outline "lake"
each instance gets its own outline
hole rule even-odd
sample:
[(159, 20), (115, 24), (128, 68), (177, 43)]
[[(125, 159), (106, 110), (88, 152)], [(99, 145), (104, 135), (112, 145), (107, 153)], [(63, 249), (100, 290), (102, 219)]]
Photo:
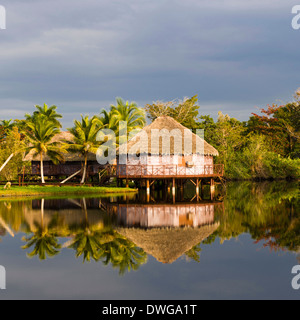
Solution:
[(0, 200), (0, 265), (5, 268), (5, 290), (0, 290), (0, 299), (65, 299), (120, 300), (124, 299), (187, 300), (218, 299), (300, 299), (300, 291), (292, 288), (292, 268), (300, 263), (300, 204), (298, 183), (281, 181), (260, 183), (242, 182), (228, 183), (226, 187), (219, 186), (214, 200), (210, 199), (209, 190), (205, 190), (197, 202), (192, 186), (174, 200), (162, 191), (153, 193), (149, 203), (142, 191), (137, 195), (101, 198), (52, 198), (28, 200)]

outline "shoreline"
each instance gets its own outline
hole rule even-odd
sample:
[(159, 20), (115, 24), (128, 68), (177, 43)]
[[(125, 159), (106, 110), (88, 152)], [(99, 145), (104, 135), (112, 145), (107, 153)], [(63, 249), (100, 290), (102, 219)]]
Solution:
[(96, 195), (102, 196), (105, 195), (113, 195), (118, 194), (122, 195), (130, 193), (130, 194), (138, 192), (138, 189), (130, 188), (106, 187), (98, 187), (76, 186), (77, 187), (69, 186), (26, 186), (24, 187), (12, 187), (8, 190), (0, 190), (0, 199), (23, 198), (35, 197), (48, 196), (69, 196)]

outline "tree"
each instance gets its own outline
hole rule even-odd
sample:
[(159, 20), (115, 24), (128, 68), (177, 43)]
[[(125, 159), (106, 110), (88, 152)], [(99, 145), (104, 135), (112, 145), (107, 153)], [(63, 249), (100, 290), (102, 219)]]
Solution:
[(248, 127), (253, 130), (267, 136), (272, 141), (273, 151), (284, 156), (290, 156), (295, 158), (300, 156), (300, 110), (299, 91), (297, 91), (295, 95), (295, 101), (287, 104), (279, 106), (275, 104), (271, 105), (268, 105), (267, 109), (260, 108), (261, 115), (253, 113), (254, 118), (249, 122)]
[(84, 169), (81, 182), (83, 184), (85, 183), (87, 170), (88, 154), (92, 153), (96, 154), (100, 144), (97, 140), (97, 135), (99, 131), (99, 128), (96, 120), (95, 122), (95, 117), (89, 118), (88, 116), (82, 117), (81, 121), (75, 120), (73, 128), (67, 129), (74, 135), (74, 141), (66, 141), (67, 146), (67, 150), (74, 153), (80, 153), (84, 158)]
[(22, 141), (21, 135), (17, 127), (13, 127), (13, 129), (7, 133), (5, 140), (0, 144), (0, 152), (1, 150), (0, 157), (0, 171), (2, 176), (8, 181), (15, 179), (19, 173), (21, 173), (23, 167), (24, 167), (22, 151), (23, 151), (25, 146), (24, 141)]
[(230, 118), (228, 115), (224, 115), (221, 111), (218, 114), (218, 120), (216, 124), (216, 128), (215, 135), (216, 146), (220, 154), (219, 161), (225, 165), (225, 171), (228, 164), (229, 158), (236, 152), (240, 150), (245, 144), (246, 139), (244, 135), (245, 128), (241, 122), (234, 118)]
[[(116, 98), (117, 105), (111, 105), (109, 116), (115, 124), (117, 126), (116, 131), (117, 129), (116, 135), (118, 138), (120, 144), (125, 143), (128, 138), (130, 133), (136, 130), (142, 129), (146, 125), (145, 112), (142, 108), (139, 108), (135, 102), (124, 101), (122, 98)], [(121, 126), (121, 122), (126, 123), (127, 131), (125, 132), (123, 127)]]
[(204, 131), (204, 139), (210, 144), (214, 146), (216, 146), (216, 132), (217, 124), (215, 123), (213, 118), (209, 115), (204, 115), (199, 117), (202, 121), (198, 123), (197, 124), (197, 129), (203, 129)]
[(197, 127), (197, 123), (198, 111), (200, 107), (197, 104), (198, 100), (197, 95), (190, 98), (185, 98), (182, 100), (175, 100), (167, 102), (157, 101), (152, 104), (147, 104), (145, 108), (148, 115), (148, 118), (152, 121), (159, 117), (163, 115), (173, 117), (177, 121), (188, 128), (193, 129)]
[(50, 107), (49, 108), (47, 104), (44, 104), (43, 107), (38, 105), (37, 105), (34, 107), (38, 110), (34, 111), (33, 115), (27, 114), (25, 116), (27, 121), (35, 122), (38, 119), (44, 118), (48, 121), (51, 122), (60, 128), (62, 127), (60, 122), (61, 121), (57, 120), (62, 118), (62, 115), (57, 113), (57, 106), (54, 105)]
[(28, 139), (29, 144), (26, 148), (26, 153), (33, 152), (34, 156), (40, 156), (41, 176), (42, 183), (45, 183), (43, 165), (43, 161), (45, 154), (52, 160), (54, 164), (64, 161), (62, 151), (62, 147), (61, 143), (53, 140), (54, 136), (61, 132), (57, 125), (43, 117), (36, 117), (34, 121), (27, 121), (25, 126), (29, 129), (25, 131), (26, 138)]

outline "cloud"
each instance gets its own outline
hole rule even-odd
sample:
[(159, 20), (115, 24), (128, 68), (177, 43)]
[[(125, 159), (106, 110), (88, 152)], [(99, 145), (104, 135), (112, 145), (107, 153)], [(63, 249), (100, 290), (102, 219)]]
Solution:
[[(8, 14), (7, 31), (0, 33), (0, 93), (2, 98), (13, 103), (14, 100), (24, 101), (24, 106), (28, 101), (79, 102), (92, 102), (85, 107), (92, 111), (95, 101), (113, 101), (117, 95), (129, 100), (150, 101), (161, 99), (166, 100), (199, 94), (200, 103), (238, 104), (250, 114), (253, 110), (249, 109), (250, 104), (271, 103), (278, 98), (287, 99), (299, 85), (298, 79), (299, 59), (299, 33), (291, 28), (291, 11), (294, 1), (284, 1), (274, 0), (243, 2), (237, 0), (219, 1), (140, 0), (118, 1), (114, 0), (60, 1), (31, 0), (26, 2), (18, 0), (7, 0), (5, 4)], [(19, 104), (9, 105), (10, 109), (19, 110)], [(63, 110), (68, 113), (71, 107), (69, 103)]]

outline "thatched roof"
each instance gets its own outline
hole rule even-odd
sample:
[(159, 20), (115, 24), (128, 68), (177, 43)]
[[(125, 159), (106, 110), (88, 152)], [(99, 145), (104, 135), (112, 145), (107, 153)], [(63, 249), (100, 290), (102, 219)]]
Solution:
[[(52, 142), (56, 142), (73, 141), (74, 137), (73, 134), (67, 131), (63, 131), (65, 132), (61, 132), (53, 137), (51, 141)], [(84, 157), (80, 154), (79, 153), (75, 153), (65, 152), (63, 154), (65, 162), (71, 162), (84, 161)], [(23, 161), (40, 161), (40, 156), (38, 155), (34, 156), (34, 151), (32, 150), (24, 157)], [(88, 161), (96, 161), (96, 154), (90, 153), (89, 153), (88, 157)], [(51, 161), (51, 160), (48, 156), (44, 156), (44, 161)]]
[(179, 123), (174, 118), (167, 116), (162, 116), (154, 120), (151, 124), (147, 126), (129, 141), (118, 149), (118, 154), (143, 154), (160, 155), (167, 154), (172, 155), (197, 154), (217, 156), (218, 152), (215, 148), (185, 127)]
[(148, 229), (126, 228), (118, 228), (117, 232), (129, 239), (139, 247), (159, 261), (163, 263), (172, 263), (179, 258), (196, 245), (197, 245), (203, 241), (219, 228), (219, 223), (215, 223), (210, 225), (206, 225), (196, 228), (158, 228)]

